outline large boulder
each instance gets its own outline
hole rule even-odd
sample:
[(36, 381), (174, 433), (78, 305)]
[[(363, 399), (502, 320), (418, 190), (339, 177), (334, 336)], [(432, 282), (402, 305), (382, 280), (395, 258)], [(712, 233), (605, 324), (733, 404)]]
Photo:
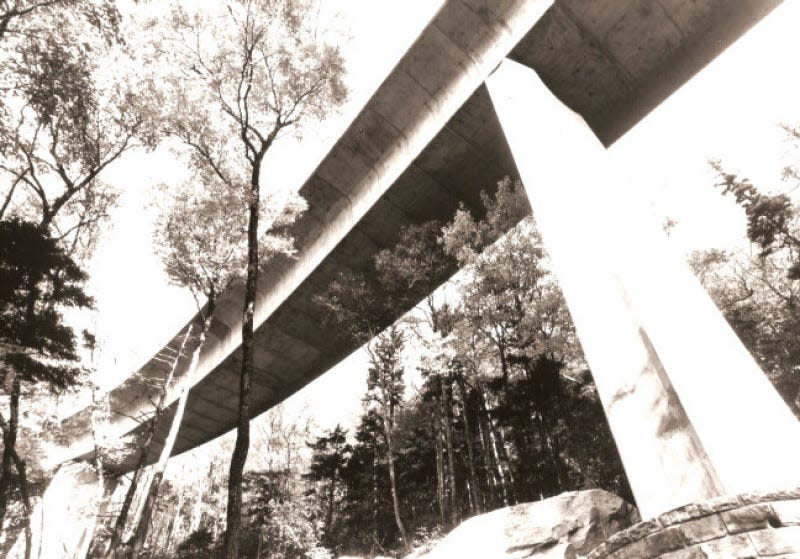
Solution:
[(639, 515), (635, 508), (614, 494), (601, 490), (587, 490), (566, 493), (541, 501), (515, 505), (470, 518), (462, 523), (441, 540), (432, 550), (417, 559), (456, 559), (478, 557), (485, 559), (578, 559), (586, 556), (594, 548), (605, 541), (609, 536), (639, 521)]

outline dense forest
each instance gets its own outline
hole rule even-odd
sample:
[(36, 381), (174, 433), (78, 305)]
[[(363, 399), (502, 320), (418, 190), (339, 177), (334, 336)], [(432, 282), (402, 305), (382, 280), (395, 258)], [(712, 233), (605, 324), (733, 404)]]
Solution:
[[(449, 223), (429, 223), (403, 230), (396, 245), (375, 255), (374, 269), (359, 276), (343, 273), (316, 303), (328, 309), (332, 329), (366, 340), (369, 369), (352, 373), (364, 375), (363, 415), (350, 429), (338, 426), (313, 438), (308, 425), (278, 410), (266, 413), (253, 446), (261, 459), (244, 475), (244, 550), (248, 557), (302, 557), (314, 548), (318, 554), (403, 552), (445, 531), (471, 515), (580, 488), (602, 487), (632, 499), (601, 407), (575, 337), (563, 299), (552, 276), (521, 185), (505, 177), (493, 193), (484, 195), (485, 213), (480, 219), (461, 209)], [(218, 546), (222, 527), (218, 514), (225, 473), (221, 459), (190, 475), (181, 469), (158, 502), (148, 547), (158, 552), (152, 556), (197, 556)], [(395, 324), (383, 329), (378, 322), (390, 305), (401, 304), (446, 279), (459, 263), (464, 269)]]
[[(607, 421), (523, 188), (512, 174), (485, 186), (480, 210), (459, 209), (448, 220), (407, 227), (361, 271), (343, 271), (313, 301), (333, 339), (363, 347), (367, 365), (348, 372), (363, 380), (362, 411), (353, 424), (315, 426), (313, 407), (299, 412), (281, 404), (251, 421), (256, 290), (266, 288), (260, 272), (274, 258), (291, 258), (295, 250), (289, 227), (308, 207), (293, 193), (277, 193), (263, 169), (276, 141), (311, 131), (347, 103), (346, 63), (337, 43), (319, 27), (311, 2), (295, 0), (238, 0), (197, 9), (190, 1), (0, 0), (0, 432), (0, 555), (31, 556), (34, 512), (55, 472), (50, 454), (63, 442), (82, 435), (91, 449), (81, 464), (102, 496), (114, 477), (105, 466), (124, 453), (135, 455), (134, 469), (91, 511), (98, 524), (86, 546), (89, 557), (327, 558), (343, 554), (400, 556), (420, 549), (472, 515), (581, 488), (603, 488), (634, 502)], [(131, 419), (139, 425), (135, 435), (121, 440), (109, 434), (113, 404), (102, 386), (104, 335), (90, 321), (96, 303), (87, 286), (97, 242), (112, 229), (109, 217), (123, 192), (108, 176), (120, 161), (165, 149), (184, 175), (147, 191), (156, 208), (151, 245), (167, 280), (191, 295), (198, 314), (174, 348), (156, 355), (167, 371), (162, 381), (138, 387), (153, 406)], [(779, 185), (758, 185), (728, 170), (730, 162), (711, 161), (720, 198), (736, 203), (747, 222), (747, 240), (742, 249), (697, 252), (689, 259), (701, 282), (794, 413), (800, 418), (800, 242), (799, 167), (788, 166)], [(235, 284), (244, 286), (236, 430), (185, 454), (171, 458), (191, 383), (222, 293)], [(82, 407), (89, 411), (81, 433), (67, 432), (64, 419)], [(156, 449), (156, 425), (175, 401), (165, 441)], [(800, 128), (783, 127), (789, 142), (800, 143)], [(177, 374), (181, 362), (189, 363), (180, 383)], [(154, 464), (145, 466), (149, 452), (158, 454)]]
[[(260, 458), (245, 475), (244, 550), (248, 557), (335, 556), (339, 554), (400, 554), (423, 547), (469, 516), (515, 503), (539, 500), (565, 491), (593, 487), (604, 488), (632, 500), (625, 476), (566, 308), (548, 263), (520, 184), (505, 177), (484, 199), (485, 211), (479, 218), (462, 209), (447, 223), (429, 223), (404, 230), (395, 246), (376, 255), (373, 269), (360, 276), (342, 274), (318, 303), (330, 311), (331, 326), (368, 341), (368, 369), (352, 372), (364, 377), (363, 413), (355, 426), (330, 428), (316, 436), (308, 421), (312, 411), (290, 418), (283, 409), (273, 410), (256, 422), (261, 433), (253, 442)], [(796, 311), (798, 246), (795, 242), (800, 212), (787, 194), (761, 194), (746, 180), (726, 172), (717, 165), (720, 195), (738, 196), (747, 216), (751, 248), (730, 253), (711, 251), (693, 254), (691, 263), (732, 326), (756, 357), (793, 411), (800, 417), (800, 383), (797, 374), (800, 328)], [(212, 557), (223, 528), (218, 514), (222, 496), (225, 450), (198, 472), (194, 464), (174, 472), (175, 483), (159, 502), (149, 545), (154, 557)], [(397, 323), (385, 329), (358, 316), (380, 320), (381, 309), (436, 285), (458, 265), (465, 267)]]
[[(308, 476), (327, 497), (323, 542), (340, 552), (364, 552), (409, 545), (412, 535), (447, 530), (469, 516), (511, 504), (545, 498), (565, 491), (598, 486), (631, 498), (619, 458), (576, 338), (564, 300), (552, 275), (521, 185), (505, 177), (494, 195), (484, 195), (485, 215), (480, 219), (461, 209), (448, 224), (432, 223), (404, 230), (397, 245), (376, 255), (373, 271), (361, 277), (343, 276), (331, 286), (325, 302), (335, 317), (380, 316), (379, 312), (364, 312), (364, 302), (380, 308), (437, 283), (456, 264), (464, 267), (455, 280), (436, 292), (402, 322), (384, 330), (368, 343), (369, 364), (364, 412), (349, 441), (338, 428), (315, 440)], [(419, 357), (416, 371), (409, 371), (402, 356), (411, 350)], [(414, 391), (406, 389), (410, 378), (419, 379)]]

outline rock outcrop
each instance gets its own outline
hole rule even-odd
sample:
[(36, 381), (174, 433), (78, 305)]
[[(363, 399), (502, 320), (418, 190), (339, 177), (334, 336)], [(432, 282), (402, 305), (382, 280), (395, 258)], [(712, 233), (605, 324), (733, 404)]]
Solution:
[(428, 553), (421, 555), (416, 559), (463, 559), (475, 557), (486, 559), (579, 559), (584, 557), (613, 534), (637, 522), (640, 518), (635, 508), (614, 494), (601, 490), (588, 490), (566, 493), (538, 502), (520, 504), (500, 509), (468, 519), (448, 534)]

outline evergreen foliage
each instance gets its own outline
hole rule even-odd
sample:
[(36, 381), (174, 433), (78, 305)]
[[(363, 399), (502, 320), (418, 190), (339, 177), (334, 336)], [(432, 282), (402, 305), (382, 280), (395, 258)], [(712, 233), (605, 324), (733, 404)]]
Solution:
[(81, 371), (76, 365), (78, 341), (71, 327), (65, 325), (63, 313), (66, 308), (88, 308), (93, 302), (82, 290), (86, 275), (47, 232), (35, 224), (17, 219), (0, 221), (0, 341), (3, 345), (3, 379), (12, 369), (22, 382), (36, 383), (42, 382), (53, 388), (65, 388), (75, 383)]
[[(506, 505), (545, 498), (565, 491), (598, 486), (632, 499), (608, 425), (576, 339), (569, 315), (532, 220), (522, 186), (506, 177), (493, 194), (483, 194), (484, 211), (480, 219), (462, 207), (447, 224), (431, 222), (403, 229), (395, 246), (377, 253), (372, 271), (357, 275), (344, 271), (330, 284), (327, 296), (317, 301), (329, 311), (329, 319), (357, 341), (371, 339), (364, 412), (352, 436), (344, 438), (338, 429), (309, 444), (314, 452), (308, 477), (318, 483), (321, 507), (335, 483), (336, 520), (328, 522), (324, 541), (337, 553), (381, 553), (406, 547), (403, 542), (451, 528), (463, 518)], [(407, 314), (402, 324), (385, 328), (381, 317), (403, 312), (447, 278), (459, 263), (465, 268), (451, 288), (427, 296), (423, 310)], [(419, 354), (415, 376), (422, 384), (408, 394), (407, 352), (413, 350)]]
[[(78, 341), (71, 327), (64, 322), (64, 310), (89, 307), (93, 301), (83, 292), (84, 273), (44, 227), (18, 219), (0, 220), (0, 349), (2, 390), (9, 398), (8, 418), (0, 416), (2, 430), (3, 454), (0, 475), (0, 530), (6, 515), (9, 497), (20, 500), (23, 508), (22, 521), (26, 535), (26, 554), (30, 553), (31, 532), (29, 522), (31, 507), (27, 462), (17, 445), (21, 396), (43, 386), (51, 390), (59, 390), (75, 385), (79, 380), (82, 370), (76, 363)], [(12, 488), (18, 489), (18, 493), (11, 494)]]

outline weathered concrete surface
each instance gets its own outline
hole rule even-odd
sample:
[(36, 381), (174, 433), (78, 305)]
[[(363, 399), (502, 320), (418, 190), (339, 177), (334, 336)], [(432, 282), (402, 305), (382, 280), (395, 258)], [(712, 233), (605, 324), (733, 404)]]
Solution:
[[(778, 2), (774, 0), (618, 0), (560, 0), (534, 25), (550, 3), (530, 0), (449, 0), (424, 30), (301, 189), (311, 208), (295, 228), (299, 258), (271, 262), (264, 270), (257, 307), (257, 373), (254, 380), (253, 413), (257, 415), (301, 388), (356, 349), (324, 327), (321, 311), (313, 302), (340, 268), (365, 269), (375, 251), (392, 244), (401, 225), (448, 217), (460, 202), (476, 210), (481, 189), (490, 188), (499, 177), (517, 173), (482, 82), (510, 51), (511, 56), (537, 68), (558, 97), (580, 112), (606, 144), (615, 139)], [(209, 342), (202, 354), (197, 384), (192, 390), (174, 452), (184, 452), (234, 427), (236, 417), (242, 289), (233, 288), (221, 298)], [(112, 408), (130, 417), (146, 410), (140, 382), (158, 383), (167, 373), (163, 359), (179, 345), (182, 331), (131, 379), (112, 393)], [(86, 438), (75, 440), (55, 461), (65, 460), (91, 452), (91, 442)], [(74, 433), (86, 428), (87, 416), (82, 412), (67, 420)], [(115, 428), (121, 433), (133, 430), (137, 423), (121, 414)], [(158, 428), (162, 441), (171, 417), (167, 412)], [(133, 465), (130, 459), (109, 466), (123, 472)], [(161, 450), (156, 443), (151, 459)]]
[(780, 0), (560, 0), (510, 54), (510, 58), (534, 68), (548, 87), (570, 108), (581, 115), (606, 146), (616, 140), (756, 22), (779, 4)]
[[(84, 559), (91, 543), (97, 521), (98, 508), (102, 500), (103, 494), (112, 488), (107, 483), (115, 483), (108, 480), (104, 487), (100, 487), (100, 481), (93, 467), (84, 463), (70, 463), (62, 465), (51, 481), (41, 500), (34, 508), (30, 518), (32, 532), (30, 557), (41, 559)], [(7, 559), (23, 559), (25, 555), (25, 535), (23, 531), (18, 537)]]
[[(488, 87), (516, 159), (540, 230), (576, 328), (640, 511), (646, 517), (679, 505), (720, 494), (723, 490), (702, 446), (630, 302), (614, 266), (614, 238), (609, 232), (619, 215), (606, 215), (613, 205), (606, 202), (605, 181), (605, 150), (582, 122), (550, 94), (530, 68), (506, 62), (488, 81)], [(555, 153), (580, 154), (581, 164), (570, 164)], [(581, 223), (581, 230), (592, 234), (576, 234), (574, 223)], [(571, 219), (563, 220), (565, 212)]]
[[(648, 214), (646, 203), (622, 186), (624, 174), (611, 165), (607, 152), (583, 121), (550, 93), (533, 70), (507, 60), (486, 82), (516, 161), (546, 247), (567, 302), (639, 509), (645, 519), (678, 506), (717, 496), (755, 490), (776, 490), (800, 485), (800, 447), (787, 442), (800, 440), (800, 424), (715, 306), (681, 257), (672, 250), (659, 226)], [(764, 435), (779, 432), (779, 438)]]
[(615, 495), (602, 490), (595, 489), (585, 491), (569, 492), (537, 502), (520, 504), (500, 509), (468, 519), (448, 534), (429, 552), (414, 559), (445, 559), (475, 557), (486, 559), (574, 559), (587, 556), (591, 551), (603, 543), (610, 535), (630, 526), (639, 520), (636, 509)]
[[(252, 399), (253, 414), (260, 413), (302, 387), (356, 348), (325, 328), (323, 309), (314, 302), (314, 296), (323, 292), (339, 269), (366, 269), (374, 252), (392, 244), (402, 225), (451, 215), (460, 202), (477, 209), (480, 191), (515, 170), (503, 142), (485, 90), (480, 85), (552, 3), (548, 0), (489, 3), (477, 18), (472, 8), (458, 0), (448, 2), (430, 23), (300, 190), (310, 205), (293, 230), (299, 257), (274, 260), (262, 271), (256, 308), (257, 335), (255, 389)], [(174, 452), (184, 451), (225, 432), (235, 425), (240, 358), (241, 286), (228, 291), (218, 302), (215, 320), (198, 366), (196, 386), (191, 392)], [(123, 412), (118, 421), (120, 430), (135, 428), (134, 417), (150, 404), (141, 398), (140, 378), (164, 379), (169, 365), (161, 357), (146, 364), (136, 377), (112, 393), (112, 408)], [(89, 437), (72, 445), (73, 452), (91, 452)], [(162, 441), (170, 419), (166, 414), (158, 429)], [(111, 467), (123, 470), (132, 466), (131, 460)], [(181, 333), (169, 345), (174, 350), (182, 338)], [(80, 415), (68, 422), (74, 424), (88, 420)], [(160, 451), (157, 444), (150, 459)]]

